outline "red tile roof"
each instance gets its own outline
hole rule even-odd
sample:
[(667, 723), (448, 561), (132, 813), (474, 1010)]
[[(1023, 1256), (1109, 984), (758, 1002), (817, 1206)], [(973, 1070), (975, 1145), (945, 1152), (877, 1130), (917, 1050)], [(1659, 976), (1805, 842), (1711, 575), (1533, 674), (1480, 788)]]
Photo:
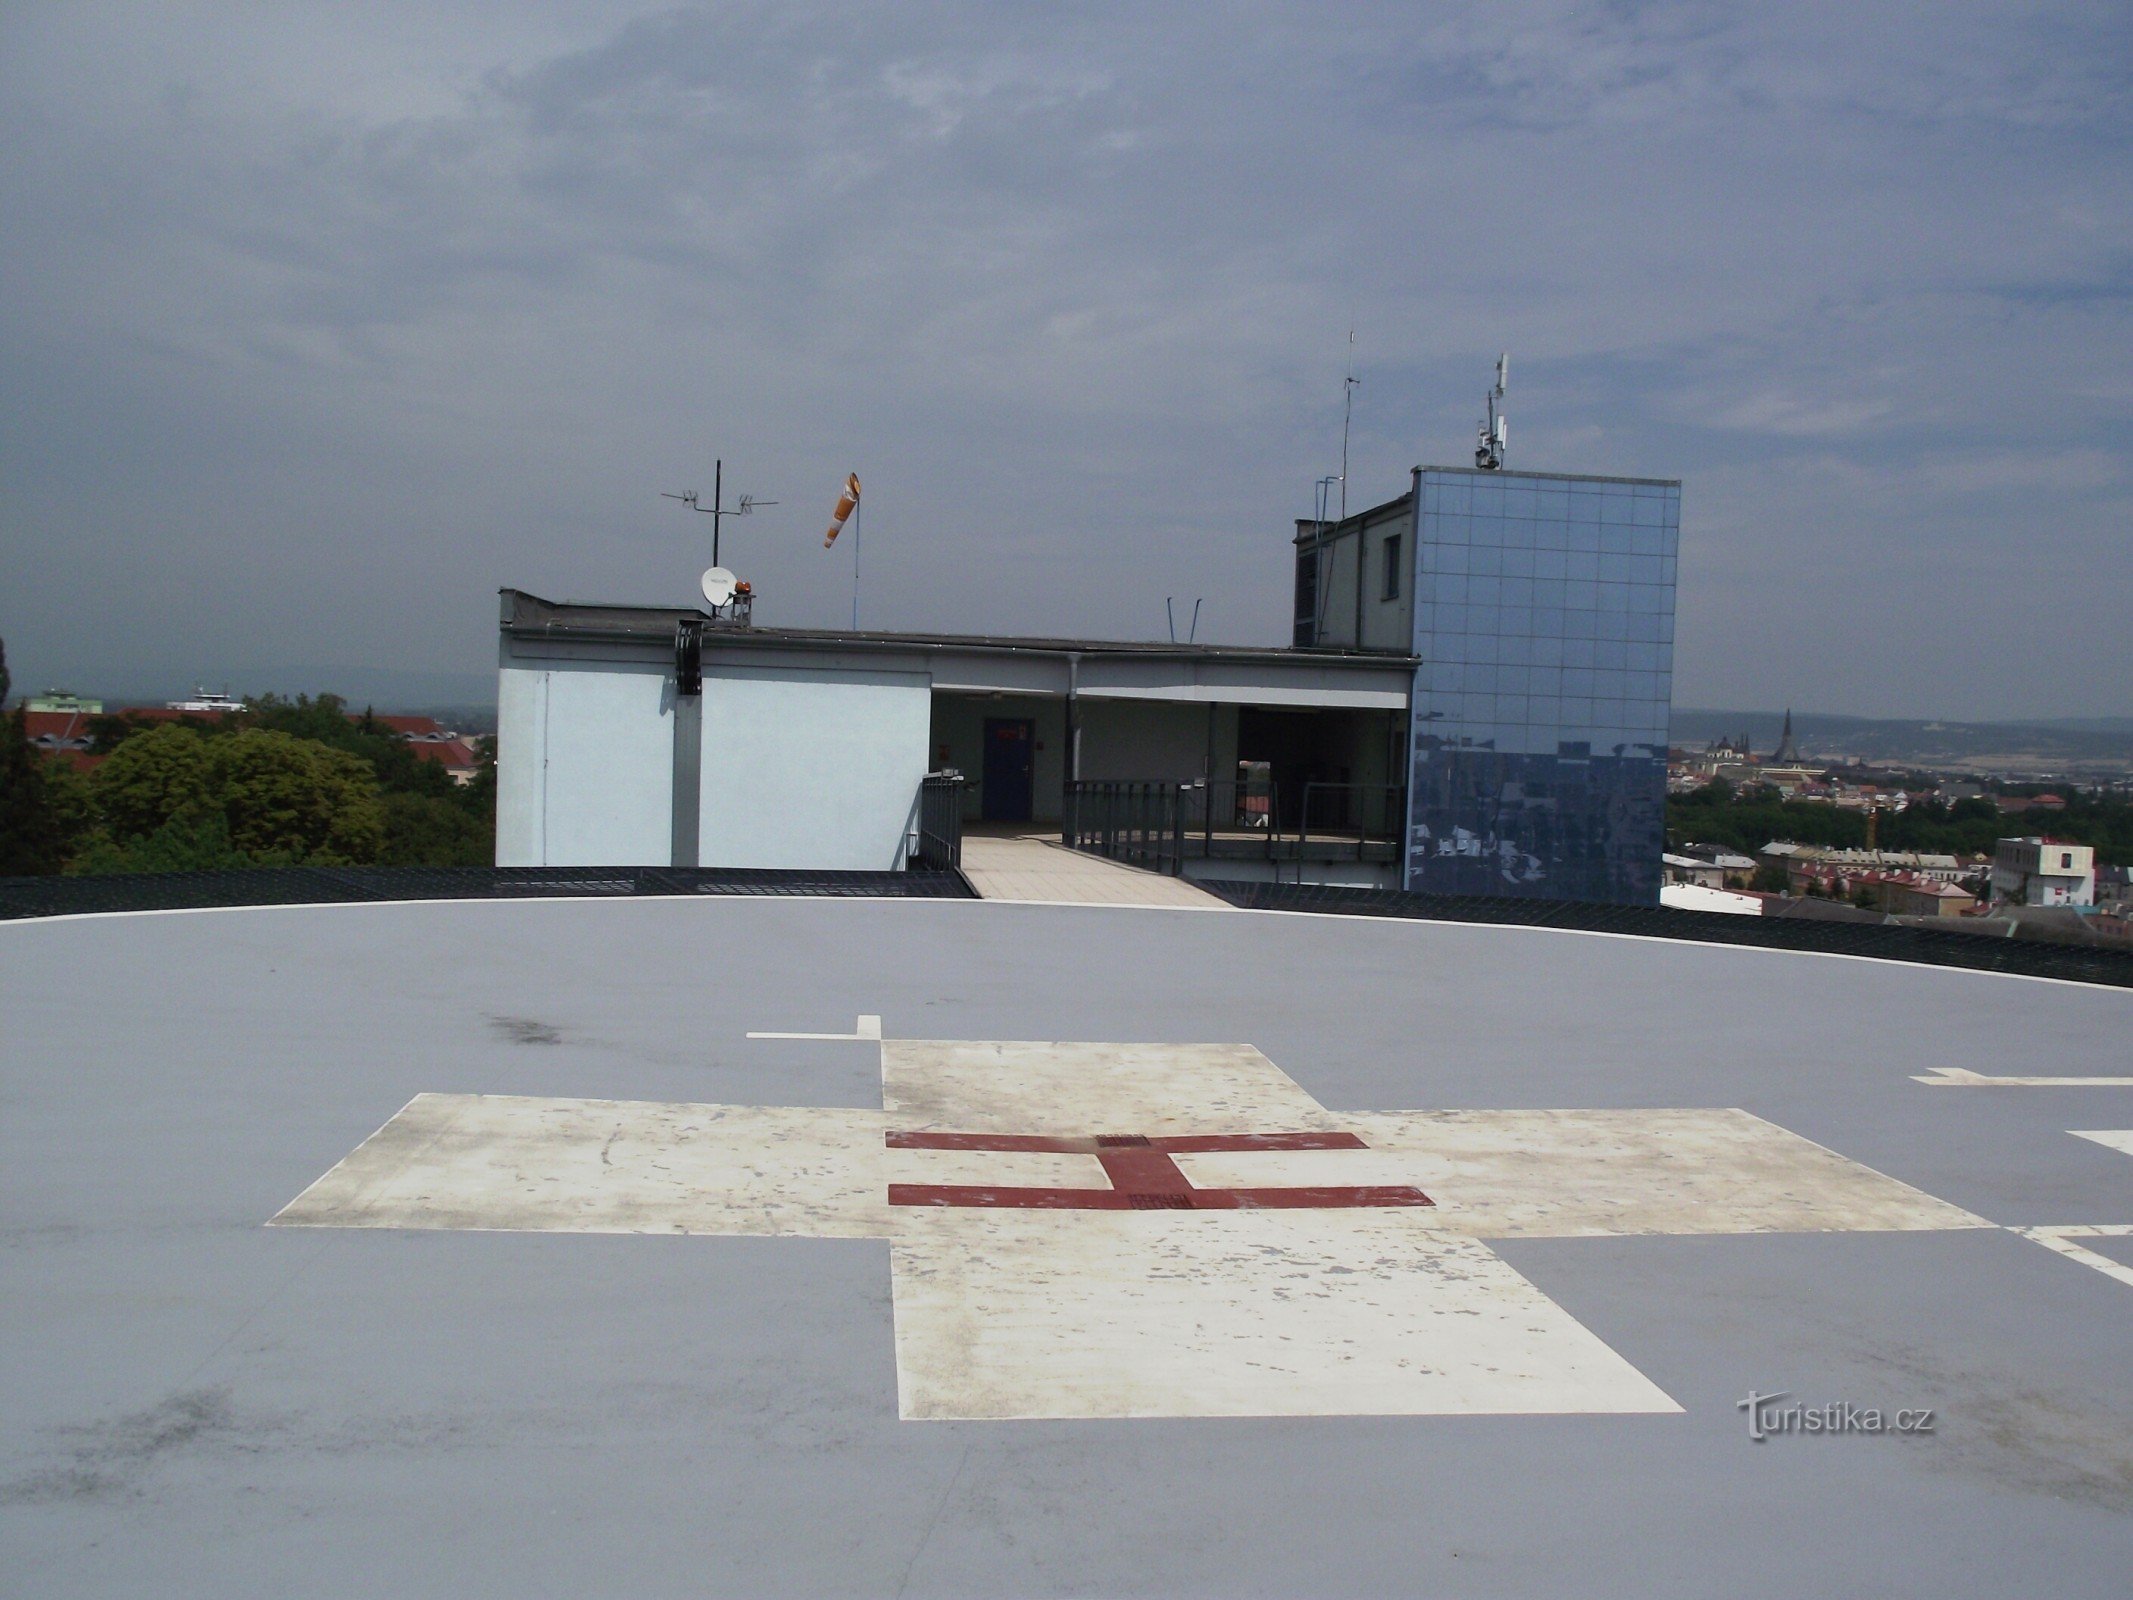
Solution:
[(454, 771), (473, 769), (479, 764), (479, 755), (469, 740), (455, 739), (430, 742), (415, 742), (410, 744), (411, 752), (420, 759), (437, 762)]
[(26, 734), (32, 741), (48, 737), (60, 741), (84, 739), (89, 736), (90, 715), (76, 711), (62, 712), (25, 710), (23, 714)]
[[(452, 730), (447, 729), (433, 717), (422, 715), (372, 714), (371, 720), (411, 740), (426, 738), (435, 739), (451, 736)], [(360, 714), (351, 714), (351, 720), (361, 721)]]

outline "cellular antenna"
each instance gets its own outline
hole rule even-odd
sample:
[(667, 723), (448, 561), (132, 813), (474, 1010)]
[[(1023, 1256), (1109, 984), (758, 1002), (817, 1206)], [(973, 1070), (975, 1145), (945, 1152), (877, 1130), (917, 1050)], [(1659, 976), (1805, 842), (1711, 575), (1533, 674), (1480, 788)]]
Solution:
[(1500, 470), (1503, 465), (1507, 443), (1507, 417), (1498, 410), (1498, 402), (1506, 395), (1508, 376), (1508, 354), (1499, 354), (1495, 380), (1485, 399), (1485, 416), (1479, 428), (1475, 458), (1476, 467), (1485, 470)]

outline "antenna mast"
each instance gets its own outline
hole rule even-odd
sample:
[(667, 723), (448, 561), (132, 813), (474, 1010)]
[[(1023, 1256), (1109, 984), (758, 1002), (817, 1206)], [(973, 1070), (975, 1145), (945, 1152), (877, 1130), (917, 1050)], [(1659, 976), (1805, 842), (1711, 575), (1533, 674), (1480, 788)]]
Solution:
[(1486, 413), (1479, 429), (1475, 457), (1476, 467), (1483, 470), (1500, 470), (1503, 465), (1507, 441), (1507, 417), (1499, 412), (1497, 404), (1507, 392), (1508, 354), (1499, 354), (1494, 384), (1485, 399)]
[(758, 507), (779, 504), (748, 494), (741, 495), (737, 507), (732, 509), (724, 508), (722, 502), (722, 458), (715, 463), (714, 490), (714, 504), (710, 509), (700, 506), (698, 490), (691, 490), (677, 493), (661, 492), (662, 497), (677, 499), (693, 510), (712, 515), (714, 520), (713, 566), (720, 566), (720, 535), (724, 515), (745, 516)]
[(1339, 503), (1340, 520), (1346, 520), (1346, 486), (1349, 462), (1349, 442), (1353, 389), (1362, 381), (1353, 374), (1353, 359), (1355, 340), (1355, 332), (1352, 326), (1349, 332), (1349, 359), (1344, 384), (1344, 414)]

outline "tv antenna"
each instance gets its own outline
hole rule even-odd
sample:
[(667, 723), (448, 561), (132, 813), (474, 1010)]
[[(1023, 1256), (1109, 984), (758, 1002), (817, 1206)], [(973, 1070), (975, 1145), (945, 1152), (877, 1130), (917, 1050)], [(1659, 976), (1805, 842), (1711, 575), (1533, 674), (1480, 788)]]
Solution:
[(694, 489), (677, 493), (661, 491), (661, 497), (680, 500), (690, 509), (712, 515), (714, 520), (713, 568), (720, 566), (720, 537), (723, 517), (749, 515), (759, 507), (777, 505), (776, 501), (762, 499), (750, 494), (741, 494), (736, 508), (724, 508), (722, 501), (722, 459), (715, 463), (713, 507), (701, 507), (699, 493)]
[(1353, 389), (1362, 382), (1353, 373), (1355, 331), (1351, 325), (1348, 341), (1349, 346), (1347, 371), (1344, 382), (1344, 417), (1339, 499), (1340, 519), (1344, 521), (1346, 516), (1346, 487), (1349, 463), (1349, 442)]
[(1494, 384), (1486, 396), (1486, 415), (1479, 428), (1475, 458), (1476, 467), (1483, 470), (1500, 470), (1503, 465), (1507, 441), (1507, 417), (1499, 412), (1497, 404), (1507, 392), (1508, 354), (1499, 354)]

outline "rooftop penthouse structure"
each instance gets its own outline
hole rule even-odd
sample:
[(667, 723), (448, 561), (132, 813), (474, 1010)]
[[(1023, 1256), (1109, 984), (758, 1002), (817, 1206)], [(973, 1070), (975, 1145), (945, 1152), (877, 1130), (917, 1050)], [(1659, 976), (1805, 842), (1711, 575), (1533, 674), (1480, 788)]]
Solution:
[(562, 604), (506, 588), (500, 617), (499, 866), (646, 865), (895, 869), (919, 848), (920, 793), (929, 772), (961, 774), (962, 821), (1057, 829), (1068, 843), (1195, 875), (1654, 905), (1660, 885), (1679, 494), (1677, 482), (1420, 467), (1406, 495), (1344, 519), (1296, 525), (1294, 632), (1287, 648), (763, 627), (691, 608)]

